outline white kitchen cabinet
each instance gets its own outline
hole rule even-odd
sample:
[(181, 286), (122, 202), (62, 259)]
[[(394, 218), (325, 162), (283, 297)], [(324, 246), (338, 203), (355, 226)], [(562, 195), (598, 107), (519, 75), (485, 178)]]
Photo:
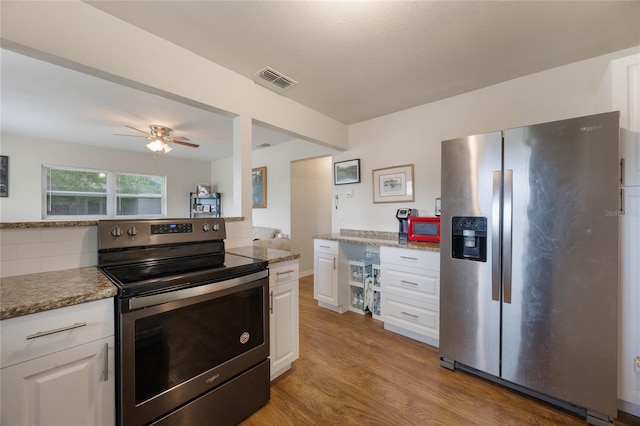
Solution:
[(345, 311), (345, 298), (338, 279), (338, 269), (339, 249), (338, 242), (335, 241), (315, 239), (314, 242), (314, 297), (318, 302), (319, 306), (341, 313)]
[(291, 368), (291, 364), (299, 357), (299, 271), (298, 260), (294, 260), (270, 265), (270, 353), (271, 381)]
[(115, 412), (115, 380), (113, 319), (113, 299), (106, 299), (4, 320), (0, 323), (2, 338), (2, 367), (0, 371), (2, 407), (1, 419), (3, 425), (113, 425)]
[(611, 66), (613, 88), (612, 93), (613, 110), (619, 110), (621, 115), (620, 122), (621, 129), (620, 138), (620, 155), (624, 163), (623, 169), (624, 173), (622, 185), (640, 185), (640, 53), (613, 61)]
[(619, 316), (618, 385), (619, 409), (640, 417), (640, 365), (634, 369), (640, 352), (640, 289), (640, 186), (624, 187), (624, 200), (625, 214), (620, 217), (620, 255)]
[(610, 111), (620, 111), (620, 156), (624, 164), (623, 168), (622, 185), (640, 185), (640, 54), (635, 54), (611, 61), (600, 88), (596, 101), (596, 107), (599, 112)]
[(382, 316), (385, 329), (392, 331), (437, 347), (439, 340), (439, 309), (440, 295), (439, 252), (404, 248), (382, 247), (380, 251), (381, 268)]

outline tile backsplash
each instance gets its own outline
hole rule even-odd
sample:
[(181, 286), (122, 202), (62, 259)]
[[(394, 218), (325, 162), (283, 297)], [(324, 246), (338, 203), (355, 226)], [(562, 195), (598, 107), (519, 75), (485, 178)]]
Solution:
[(97, 226), (83, 226), (79, 227), (14, 229), (0, 229), (0, 277), (4, 277), (90, 266), (95, 266), (97, 262), (97, 249), (98, 243)]

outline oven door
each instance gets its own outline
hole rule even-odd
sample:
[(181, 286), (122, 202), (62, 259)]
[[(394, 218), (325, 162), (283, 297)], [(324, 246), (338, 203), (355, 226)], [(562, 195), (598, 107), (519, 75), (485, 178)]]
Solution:
[(253, 274), (172, 292), (121, 300), (118, 314), (120, 335), (118, 358), (119, 379), (118, 414), (119, 423), (127, 426), (145, 424), (177, 408), (200, 395), (217, 387), (268, 358), (269, 354), (268, 293), (268, 270)]

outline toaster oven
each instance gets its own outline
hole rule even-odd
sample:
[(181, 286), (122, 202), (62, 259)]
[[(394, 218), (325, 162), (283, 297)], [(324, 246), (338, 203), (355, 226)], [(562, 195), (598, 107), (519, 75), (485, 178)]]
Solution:
[(440, 217), (428, 217), (410, 216), (408, 222), (408, 240), (413, 241), (439, 243), (440, 241)]

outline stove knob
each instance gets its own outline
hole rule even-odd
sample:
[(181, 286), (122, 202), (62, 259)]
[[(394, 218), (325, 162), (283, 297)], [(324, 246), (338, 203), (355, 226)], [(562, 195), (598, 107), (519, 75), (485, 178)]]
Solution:
[(218, 223), (214, 223), (213, 226), (213, 230), (217, 232), (219, 229), (219, 225)]
[(111, 232), (110, 232), (113, 237), (120, 237), (122, 234), (122, 229), (118, 226), (114, 226), (116, 227), (112, 228)]
[(137, 235), (137, 228), (133, 226), (130, 226), (127, 231), (127, 233), (129, 236), (133, 236)]
[(202, 227), (202, 228), (204, 232), (208, 232), (210, 229), (210, 225), (207, 223), (205, 223)]

